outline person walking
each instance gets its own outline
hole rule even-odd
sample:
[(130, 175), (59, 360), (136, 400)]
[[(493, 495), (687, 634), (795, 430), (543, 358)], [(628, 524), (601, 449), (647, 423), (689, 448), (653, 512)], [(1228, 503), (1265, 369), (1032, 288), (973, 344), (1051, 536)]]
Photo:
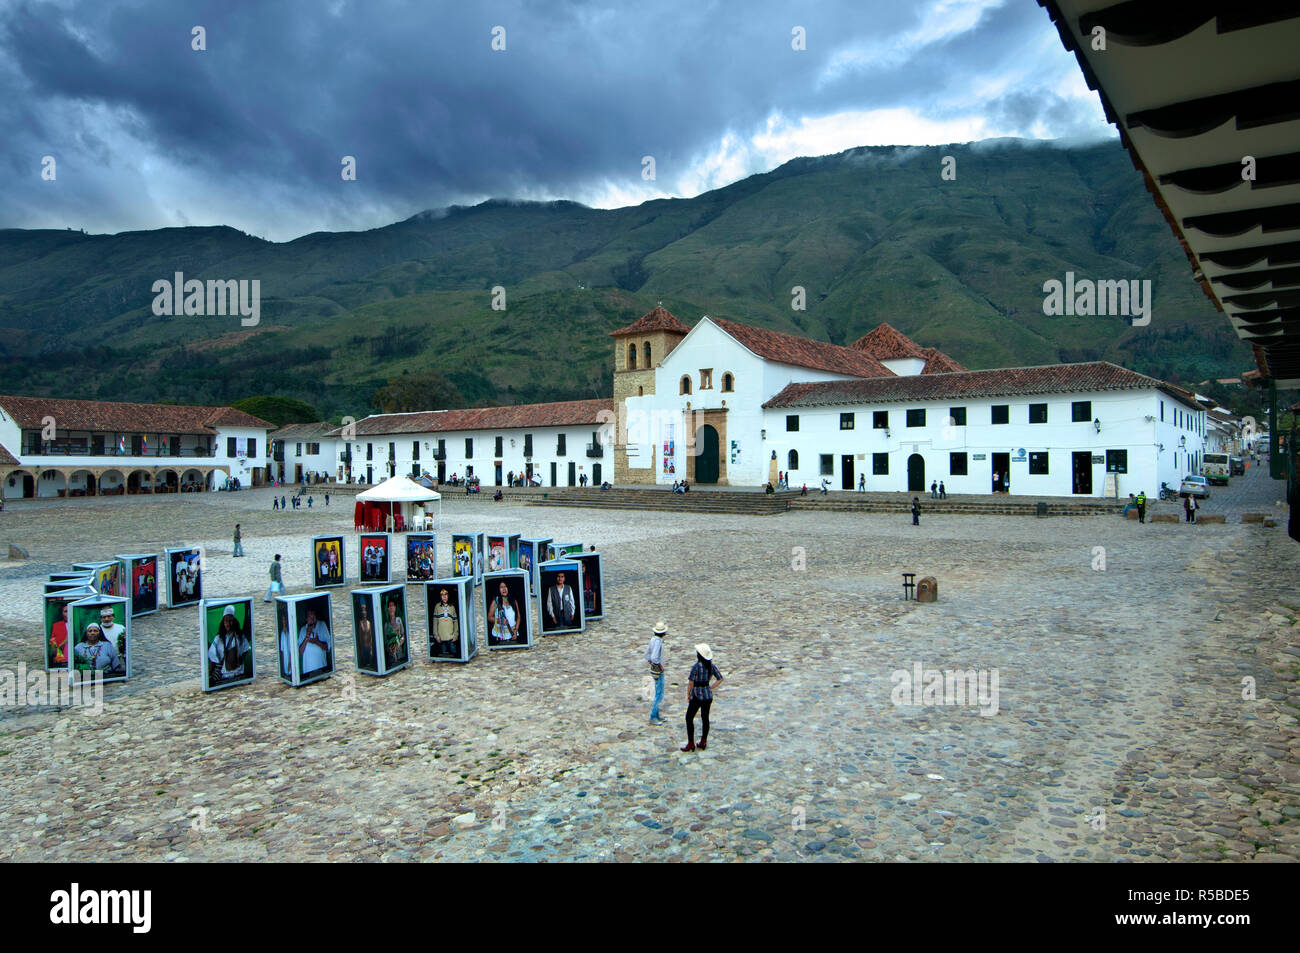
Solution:
[(273, 510), (278, 512), (279, 508), (279, 497), (273, 497)]
[(1135, 504), (1137, 508), (1140, 523), (1145, 523), (1145, 519), (1147, 502), (1147, 498), (1144, 491), (1140, 491), (1135, 499)]
[(280, 498), (280, 509), (282, 510), (287, 509), (286, 498), (282, 495)]
[[(690, 671), (687, 698), (688, 707), (686, 714), (687, 744), (679, 750), (686, 752), (698, 750), (706, 750), (709, 730), (709, 716), (714, 690), (723, 680), (723, 676), (714, 664), (712, 650), (705, 642), (695, 645), (697, 659)], [(697, 747), (694, 740), (694, 718), (697, 711), (701, 714), (701, 739)]]
[(659, 716), (664, 689), (664, 663), (665, 659), (663, 639), (667, 631), (666, 622), (660, 620), (654, 627), (645, 655), (654, 684), (652, 708), (650, 715), (650, 725), (661, 726), (667, 722)]
[(329, 506), (329, 494), (327, 491), (324, 495), (324, 502), (327, 507)]
[(933, 481), (930, 490), (932, 499), (937, 499), (938, 497), (937, 481)]
[(240, 524), (235, 524), (233, 536), (233, 557), (242, 557), (244, 554), (242, 548), (242, 536)]
[(858, 487), (858, 492), (865, 492), (865, 474), (860, 474), (859, 478)]
[(911, 507), (912, 525), (919, 526), (919, 516), (921, 511), (918, 498), (914, 496)]
[(940, 481), (939, 486), (939, 499), (946, 499), (946, 491), (945, 486), (943, 481)]
[(310, 494), (307, 498), (307, 505), (309, 509), (312, 507), (314, 499)]
[(1196, 515), (1199, 505), (1197, 499), (1189, 494), (1187, 499), (1188, 503), (1187, 510), (1188, 522), (1195, 524), (1197, 522)]
[(281, 554), (275, 554), (274, 558), (269, 567), (270, 584), (263, 602), (272, 602), (273, 595), (277, 595), (283, 591), (283, 587), (281, 571)]

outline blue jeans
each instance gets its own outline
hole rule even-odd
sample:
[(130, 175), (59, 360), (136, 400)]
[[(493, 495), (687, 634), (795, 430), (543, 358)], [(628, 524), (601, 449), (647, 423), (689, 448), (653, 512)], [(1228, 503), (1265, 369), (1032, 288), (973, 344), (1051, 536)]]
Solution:
[(650, 718), (652, 722), (660, 719), (659, 708), (663, 698), (665, 677), (662, 674), (654, 678), (655, 686), (654, 698)]
[(244, 555), (242, 547), (242, 543), (239, 541), (234, 542), (234, 556), (242, 556)]

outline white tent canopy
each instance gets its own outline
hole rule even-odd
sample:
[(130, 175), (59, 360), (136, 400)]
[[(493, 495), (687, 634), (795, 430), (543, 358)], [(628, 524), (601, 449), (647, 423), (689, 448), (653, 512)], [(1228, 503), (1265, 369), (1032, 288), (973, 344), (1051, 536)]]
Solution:
[(361, 502), (387, 505), (390, 514), (400, 513), (407, 528), (424, 528), (431, 519), (431, 515), (424, 504), (437, 502), (437, 523), (440, 530), (441, 518), (441, 495), (415, 482), (405, 475), (392, 477), (357, 495), (356, 499)]

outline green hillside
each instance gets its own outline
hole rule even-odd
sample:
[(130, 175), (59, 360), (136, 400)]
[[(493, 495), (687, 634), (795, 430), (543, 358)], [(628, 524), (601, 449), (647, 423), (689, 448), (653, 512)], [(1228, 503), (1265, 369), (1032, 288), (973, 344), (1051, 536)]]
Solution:
[[(319, 233), (277, 245), (219, 226), (91, 236), (71, 231), (0, 230), (0, 363), (9, 392), (93, 398), (223, 403), (258, 394), (303, 400), (328, 417), (369, 411), (375, 391), (404, 372), (440, 372), (471, 404), (593, 397), (611, 392), (612, 331), (661, 302), (690, 325), (704, 313), (846, 344), (883, 320), (974, 368), (1103, 358), (1177, 382), (1235, 375), (1251, 362), (1249, 354), (1192, 280), (1187, 261), (1118, 143), (1079, 148), (997, 142), (935, 148), (863, 148), (828, 157), (800, 159), (693, 199), (652, 201), (633, 208), (594, 210), (572, 203), (495, 202), (423, 213), (386, 227), (363, 232)], [(1135, 329), (1123, 318), (1049, 317), (1042, 314), (1043, 282), (1067, 272), (1096, 279), (1150, 278), (1155, 292), (1152, 323)], [(179, 271), (187, 278), (261, 280), (261, 324), (243, 329), (237, 317), (153, 316), (153, 282)], [(940, 179), (943, 155), (957, 158), (957, 180)], [(807, 310), (791, 310), (793, 287), (806, 288)], [(491, 288), (506, 288), (507, 309), (493, 311)]]

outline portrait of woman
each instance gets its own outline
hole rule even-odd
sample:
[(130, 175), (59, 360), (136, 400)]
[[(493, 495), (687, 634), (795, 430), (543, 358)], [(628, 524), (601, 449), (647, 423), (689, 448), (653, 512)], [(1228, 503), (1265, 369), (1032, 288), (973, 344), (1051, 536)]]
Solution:
[(529, 647), (531, 643), (530, 612), (526, 575), (520, 570), (507, 570), (484, 578), (483, 593), (489, 648), (510, 648)]
[(47, 644), (47, 668), (67, 668), (67, 651), (69, 604), (65, 602), (54, 602), (52, 607), (55, 614)]
[(510, 598), (507, 583), (502, 579), (498, 585), (498, 592), (489, 606), (487, 618), (491, 636), (494, 642), (509, 642), (517, 639), (520, 621), (518, 602)]
[(406, 664), (408, 659), (408, 646), (403, 601), (398, 592), (393, 592), (387, 598), (383, 635), (386, 669), (393, 669)]

